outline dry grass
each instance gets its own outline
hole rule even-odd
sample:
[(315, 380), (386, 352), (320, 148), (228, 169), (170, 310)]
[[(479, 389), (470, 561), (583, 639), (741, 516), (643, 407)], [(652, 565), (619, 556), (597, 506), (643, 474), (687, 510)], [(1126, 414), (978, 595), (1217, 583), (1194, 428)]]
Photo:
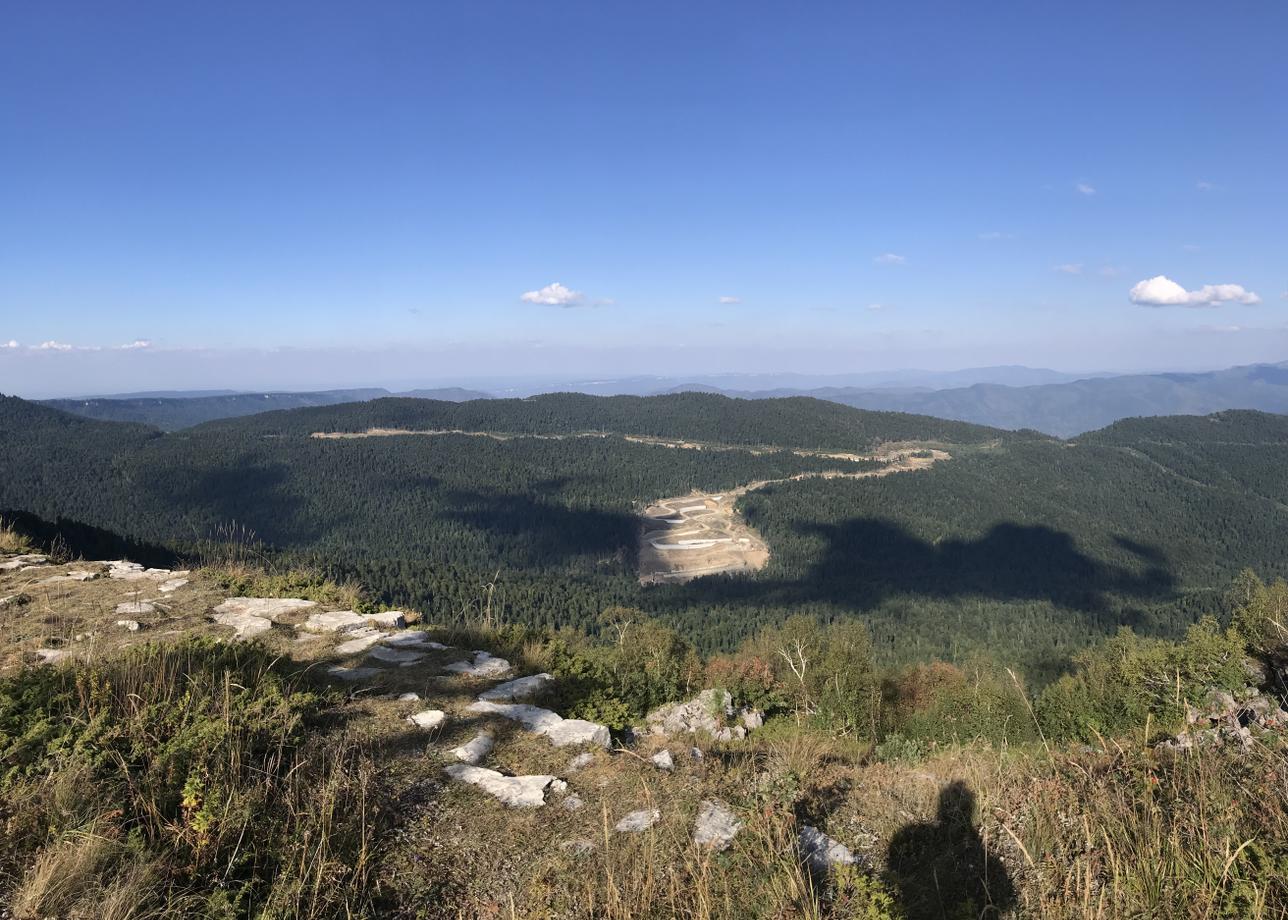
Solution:
[(17, 531), (2, 519), (0, 519), (0, 555), (31, 553), (35, 549), (29, 539)]

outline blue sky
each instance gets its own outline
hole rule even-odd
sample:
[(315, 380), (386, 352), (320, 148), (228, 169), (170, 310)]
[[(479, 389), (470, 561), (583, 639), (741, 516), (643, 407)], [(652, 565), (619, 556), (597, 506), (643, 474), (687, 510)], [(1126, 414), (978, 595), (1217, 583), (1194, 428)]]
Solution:
[(314, 3), (12, 3), (0, 40), (0, 390), (37, 393), (181, 386), (316, 386), (524, 374), (755, 371), (831, 372), (1020, 363), (1072, 370), (1190, 368), (1288, 358), (1288, 7), (1278, 3), (895, 4)]

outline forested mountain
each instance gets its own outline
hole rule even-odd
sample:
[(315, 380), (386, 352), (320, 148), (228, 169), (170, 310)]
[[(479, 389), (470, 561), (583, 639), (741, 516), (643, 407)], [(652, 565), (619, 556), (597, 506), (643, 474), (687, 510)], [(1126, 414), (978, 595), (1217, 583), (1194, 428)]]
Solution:
[[(361, 580), (389, 602), (411, 605), (443, 620), (476, 606), (490, 582), (499, 614), (531, 623), (595, 628), (602, 609), (616, 603), (664, 614), (706, 649), (730, 648), (758, 627), (794, 612), (863, 617), (887, 660), (946, 655), (960, 659), (984, 647), (1045, 670), (1074, 648), (1125, 623), (1172, 634), (1213, 605), (1233, 574), (1247, 565), (1268, 576), (1288, 573), (1287, 418), (1250, 412), (1123, 422), (1070, 443), (918, 417), (866, 412), (810, 399), (743, 401), (704, 395), (600, 398), (565, 395), (457, 404), (391, 399), (230, 419), (167, 435), (142, 426), (89, 421), (16, 399), (0, 401), (0, 508), (66, 518), (186, 551), (236, 522), (276, 551)], [(864, 480), (816, 479), (780, 484), (741, 497), (739, 507), (768, 540), (770, 565), (755, 576), (705, 578), (683, 585), (641, 588), (633, 572), (639, 509), (656, 498), (847, 466), (845, 462), (783, 450), (680, 450), (627, 440), (620, 433), (745, 445), (856, 450), (892, 440), (948, 442), (953, 458), (925, 471)], [(317, 431), (363, 431), (372, 427), (542, 434), (501, 439), (461, 434), (330, 439), (311, 437)], [(603, 437), (548, 437), (587, 431)]]
[[(1178, 373), (1116, 376), (1030, 386), (1010, 386), (988, 383), (938, 390), (823, 388), (799, 393), (866, 409), (917, 413), (1010, 429), (1031, 429), (1062, 437), (1096, 429), (1126, 417), (1192, 414), (1201, 415), (1231, 409), (1250, 409), (1278, 413), (1288, 412), (1288, 362), (1278, 364), (1256, 365), (1206, 373)], [(736, 394), (753, 398), (796, 395), (796, 391), (776, 390)]]

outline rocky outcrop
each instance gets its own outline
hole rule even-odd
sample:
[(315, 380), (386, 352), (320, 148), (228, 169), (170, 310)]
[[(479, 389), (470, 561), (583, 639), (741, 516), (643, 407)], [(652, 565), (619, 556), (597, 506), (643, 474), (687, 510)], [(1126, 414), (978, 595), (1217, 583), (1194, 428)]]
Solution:
[(717, 800), (704, 800), (700, 805), (694, 828), (693, 839), (695, 844), (718, 851), (726, 850), (743, 826), (726, 804)]
[(849, 848), (810, 825), (804, 825), (799, 832), (799, 843), (802, 854), (811, 868), (818, 872), (826, 872), (834, 865), (851, 865), (857, 863), (857, 858)]
[(494, 738), (489, 732), (481, 732), (470, 741), (465, 744), (452, 749), (449, 753), (458, 760), (468, 765), (478, 765), (491, 751), (496, 743)]
[(365, 626), (345, 633), (348, 638), (334, 648), (336, 653), (344, 656), (358, 654), (366, 651), (373, 646), (387, 638), (387, 634), (373, 628)]
[(475, 785), (510, 807), (527, 808), (539, 807), (545, 804), (545, 792), (558, 778), (547, 775), (506, 776), (495, 770), (464, 764), (455, 764), (444, 767), (444, 772), (455, 780)]
[(1157, 744), (1155, 749), (1177, 753), (1200, 747), (1209, 747), (1235, 744), (1245, 747), (1250, 746), (1259, 735), (1272, 731), (1288, 731), (1288, 714), (1277, 701), (1250, 688), (1246, 688), (1237, 695), (1215, 688), (1209, 691), (1200, 707), (1186, 706), (1186, 728), (1174, 737)]
[(528, 698), (554, 682), (553, 676), (547, 673), (541, 673), (516, 679), (499, 685), (486, 691), (479, 695), (479, 700), (494, 702), (514, 702)]
[(234, 638), (240, 640), (249, 639), (268, 631), (279, 617), (285, 616), (315, 607), (317, 602), (292, 598), (261, 598), (236, 597), (227, 599), (213, 609), (213, 618), (216, 623), (234, 628), (235, 632)]
[(753, 710), (743, 710), (737, 714), (740, 724), (729, 725), (735, 714), (730, 693), (719, 689), (707, 689), (689, 701), (669, 703), (649, 712), (646, 717), (647, 731), (670, 737), (679, 735), (704, 733), (719, 741), (726, 741), (743, 738), (749, 729), (760, 727), (764, 723), (761, 714)]
[(139, 616), (151, 614), (156, 612), (156, 608), (153, 603), (144, 601), (131, 601), (121, 603), (116, 606), (115, 611), (116, 615), (129, 616)]
[(216, 612), (212, 617), (215, 623), (234, 628), (234, 639), (242, 641), (251, 639), (272, 629), (274, 623), (268, 618), (242, 612)]
[(176, 573), (168, 569), (146, 568), (140, 564), (122, 560), (116, 560), (103, 563), (108, 566), (108, 577), (113, 579), (129, 581), (136, 581), (146, 579), (165, 579), (188, 574), (187, 572)]
[(503, 676), (510, 671), (511, 666), (509, 662), (502, 658), (496, 657), (485, 651), (475, 651), (473, 661), (465, 661), (455, 662), (446, 666), (444, 671), (466, 676), (483, 678)]
[(363, 615), (369, 624), (389, 629), (403, 629), (407, 625), (404, 612), (396, 610)]
[(370, 652), (369, 657), (381, 662), (402, 667), (410, 667), (424, 660), (426, 654), (406, 649), (389, 648), (382, 646), (378, 646)]
[(552, 711), (526, 704), (506, 704), (479, 700), (468, 706), (468, 711), (476, 713), (493, 714), (519, 722), (530, 731), (546, 736), (557, 747), (578, 744), (592, 744), (605, 748), (609, 746), (611, 739), (608, 728), (600, 724), (578, 719), (564, 719)]
[(335, 678), (346, 681), (353, 682), (379, 676), (381, 672), (380, 668), (368, 667), (347, 667), (335, 665), (326, 668), (326, 673)]
[(301, 628), (307, 631), (321, 633), (347, 633), (371, 628), (365, 617), (352, 611), (331, 611), (310, 614), (307, 620), (302, 624)]
[(49, 564), (49, 557), (41, 554), (22, 554), (0, 561), (0, 571), (18, 571), (30, 567)]

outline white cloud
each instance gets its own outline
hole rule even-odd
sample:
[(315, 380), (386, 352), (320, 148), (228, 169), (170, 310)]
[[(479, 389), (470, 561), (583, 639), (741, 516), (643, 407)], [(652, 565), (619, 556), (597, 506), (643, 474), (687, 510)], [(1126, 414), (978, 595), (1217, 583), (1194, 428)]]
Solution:
[(520, 299), (525, 302), (537, 304), (569, 307), (580, 304), (583, 300), (583, 293), (567, 288), (557, 281), (538, 290), (523, 293)]
[(1083, 263), (1066, 263), (1053, 266), (1053, 270), (1065, 274), (1076, 275), (1081, 274), (1083, 270)]
[(11, 340), (5, 343), (0, 343), (0, 348), (5, 349), (16, 349), (20, 347), (19, 343), (15, 340)]
[(149, 340), (135, 340), (133, 342), (116, 346), (116, 350), (138, 350), (151, 348), (152, 344)]
[(1205, 285), (1197, 290), (1189, 291), (1166, 276), (1160, 275), (1135, 284), (1129, 292), (1131, 302), (1141, 305), (1158, 307), (1167, 306), (1199, 307), (1214, 306), (1224, 303), (1238, 303), (1248, 305), (1260, 303), (1261, 297), (1237, 284)]
[(887, 305), (880, 303), (871, 303), (867, 305), (867, 309), (871, 311), (879, 311), (887, 309)]
[(1087, 196), (1093, 196), (1097, 194), (1097, 189), (1093, 186), (1084, 182), (1080, 182), (1075, 185), (1076, 191), (1082, 195)]
[(57, 341), (52, 340), (41, 343), (38, 347), (37, 345), (38, 350), (55, 351), (69, 351), (74, 350), (75, 346)]
[(895, 253), (888, 252), (877, 256), (873, 259), (874, 263), (882, 265), (903, 265), (907, 263), (906, 257)]
[(718, 298), (718, 302), (721, 304), (732, 305), (740, 304), (742, 302), (740, 297), (728, 295), (723, 295)]

